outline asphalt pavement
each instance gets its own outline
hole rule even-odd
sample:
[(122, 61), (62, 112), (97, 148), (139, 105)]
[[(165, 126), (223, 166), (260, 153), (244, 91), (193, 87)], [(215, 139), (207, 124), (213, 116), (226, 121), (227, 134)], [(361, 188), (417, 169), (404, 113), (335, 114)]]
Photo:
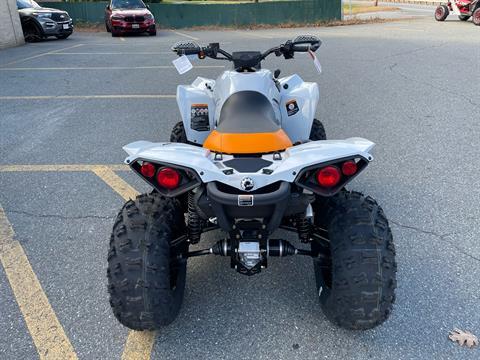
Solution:
[[(413, 20), (329, 28), (199, 31), (160, 31), (157, 37), (143, 36), (112, 38), (106, 33), (76, 33), (66, 41), (48, 41), (0, 51), (0, 260), (0, 359), (29, 359), (61, 353), (82, 359), (152, 358), (168, 359), (480, 359), (480, 348), (464, 349), (447, 340), (449, 330), (457, 327), (480, 335), (480, 246), (479, 106), (480, 52), (479, 28), (467, 21), (434, 22), (433, 15)], [(272, 57), (263, 64), (266, 68), (282, 70), (282, 77), (296, 72), (305, 80), (319, 82), (321, 96), (317, 117), (324, 122), (329, 139), (342, 139), (358, 135), (376, 142), (375, 161), (349, 187), (377, 198), (389, 218), (397, 249), (398, 275), (397, 301), (390, 319), (377, 329), (361, 332), (345, 331), (330, 324), (321, 312), (315, 289), (312, 260), (301, 257), (269, 260), (269, 267), (257, 276), (245, 277), (231, 270), (227, 259), (216, 257), (195, 258), (189, 261), (184, 305), (175, 323), (154, 334), (135, 334), (116, 322), (109, 308), (106, 281), (106, 258), (108, 241), (115, 215), (129, 195), (149, 189), (121, 164), (126, 155), (121, 146), (136, 140), (167, 141), (172, 127), (180, 119), (174, 96), (177, 84), (190, 83), (198, 76), (216, 78), (227, 64), (211, 60), (195, 61), (193, 70), (181, 77), (170, 64), (174, 57), (168, 48), (177, 41), (220, 42), (226, 50), (263, 50), (303, 33), (318, 35), (324, 42), (318, 53), (324, 72), (318, 75), (309, 57), (300, 55), (291, 61)], [(220, 232), (202, 238), (201, 248), (222, 237)]]

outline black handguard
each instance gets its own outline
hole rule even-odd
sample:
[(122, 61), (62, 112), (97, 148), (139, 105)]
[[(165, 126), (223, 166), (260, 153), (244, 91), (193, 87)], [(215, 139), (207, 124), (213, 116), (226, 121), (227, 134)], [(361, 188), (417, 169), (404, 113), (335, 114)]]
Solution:
[(321, 46), (321, 40), (315, 36), (311, 35), (300, 35), (295, 38), (292, 42), (292, 50), (295, 52), (306, 52), (310, 50), (314, 52)]
[(172, 51), (176, 53), (178, 56), (187, 55), (196, 55), (200, 53), (201, 49), (200, 45), (194, 42), (190, 41), (179, 41), (181, 42), (177, 42), (172, 48)]

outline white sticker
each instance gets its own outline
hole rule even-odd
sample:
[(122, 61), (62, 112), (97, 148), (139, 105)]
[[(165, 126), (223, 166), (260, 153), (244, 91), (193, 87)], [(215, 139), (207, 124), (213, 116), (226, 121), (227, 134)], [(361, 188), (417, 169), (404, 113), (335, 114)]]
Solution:
[(320, 75), (322, 72), (322, 68), (320, 62), (317, 57), (315, 53), (313, 51), (309, 50), (308, 53), (312, 59), (315, 67), (317, 70)]
[(172, 62), (179, 74), (183, 74), (189, 71), (193, 68), (193, 66), (187, 56), (183, 55), (176, 59), (172, 61)]

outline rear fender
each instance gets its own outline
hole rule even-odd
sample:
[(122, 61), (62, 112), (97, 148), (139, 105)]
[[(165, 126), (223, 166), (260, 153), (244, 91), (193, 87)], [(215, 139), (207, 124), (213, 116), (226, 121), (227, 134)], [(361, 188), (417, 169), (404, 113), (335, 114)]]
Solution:
[(363, 138), (351, 138), (344, 140), (336, 140), (316, 141), (292, 147), (280, 153), (262, 155), (264, 165), (253, 172), (241, 172), (231, 166), (229, 161), (235, 158), (230, 155), (220, 155), (211, 152), (207, 149), (192, 145), (177, 143), (153, 143), (145, 141), (139, 141), (127, 145), (123, 148), (129, 155), (125, 161), (128, 165), (141, 160), (191, 169), (195, 172), (202, 183), (207, 183), (215, 181), (228, 185), (241, 191), (246, 191), (242, 187), (242, 181), (246, 178), (253, 180), (254, 186), (249, 190), (254, 191), (271, 184), (282, 181), (293, 183), (301, 172), (306, 168), (348, 158), (360, 157), (367, 162), (373, 161), (373, 156), (369, 153), (375, 144)]

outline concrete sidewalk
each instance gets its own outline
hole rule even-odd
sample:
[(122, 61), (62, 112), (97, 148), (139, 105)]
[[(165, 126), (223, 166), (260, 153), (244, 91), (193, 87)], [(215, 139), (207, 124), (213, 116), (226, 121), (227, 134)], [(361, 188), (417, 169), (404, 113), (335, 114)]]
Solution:
[[(380, 2), (379, 3), (380, 6), (382, 2), (385, 3), (389, 3), (406, 4), (427, 5), (437, 5), (446, 1), (438, 0), (385, 0)], [(356, 1), (352, 1), (352, 3), (373, 3), (373, 1), (369, 0), (354, 0)], [(343, 3), (348, 3), (348, 0), (344, 0)]]
[[(350, 15), (348, 11), (344, 11), (344, 20), (357, 19), (365, 20), (370, 19), (406, 19), (428, 17), (433, 16), (435, 6), (422, 4), (408, 4), (404, 2), (402, 3), (396, 1), (388, 2), (383, 1), (378, 3), (379, 6), (386, 6), (399, 8), (397, 11), (383, 11), (362, 13)], [(361, 4), (368, 5), (373, 4), (373, 1), (360, 0), (352, 1), (352, 5), (357, 5)], [(349, 0), (344, 0), (343, 2), (344, 6), (349, 4)], [(424, 4), (427, 2), (422, 0)]]

